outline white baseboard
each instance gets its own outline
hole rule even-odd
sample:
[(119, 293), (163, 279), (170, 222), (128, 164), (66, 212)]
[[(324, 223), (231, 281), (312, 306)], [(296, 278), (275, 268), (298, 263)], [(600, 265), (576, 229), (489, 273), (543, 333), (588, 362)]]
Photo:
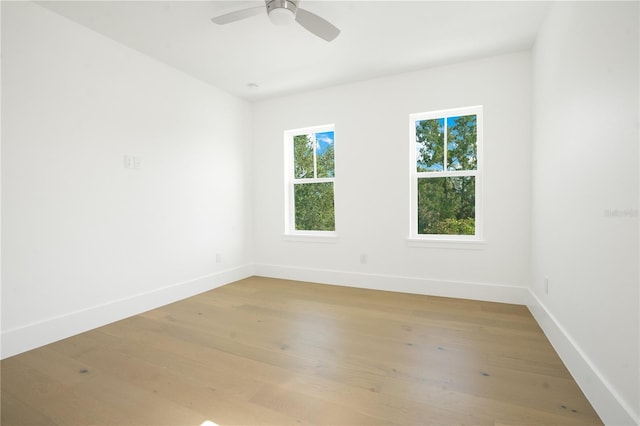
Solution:
[(530, 292), (530, 301), (527, 306), (571, 374), (604, 423), (609, 426), (633, 426), (640, 425), (640, 418), (623, 400), (567, 332), (533, 292)]
[(112, 322), (192, 296), (253, 275), (276, 278), (388, 291), (526, 305), (584, 393), (606, 425), (615, 426), (640, 425), (640, 418), (621, 398), (566, 331), (535, 295), (528, 288), (508, 285), (434, 280), (413, 277), (338, 271), (265, 264), (243, 266), (115, 301), (2, 332), (2, 359), (108, 324)]
[(529, 292), (528, 288), (518, 286), (467, 282), (434, 280), (421, 278), (380, 274), (369, 274), (354, 272), (349, 272), (264, 264), (255, 264), (254, 269), (256, 275), (266, 277), (295, 280), (360, 288), (436, 296), (457, 298), (526, 305), (529, 300)]
[(117, 321), (215, 288), (254, 275), (253, 265), (246, 265), (168, 286), (122, 299), (91, 307), (2, 332), (2, 359), (84, 332)]

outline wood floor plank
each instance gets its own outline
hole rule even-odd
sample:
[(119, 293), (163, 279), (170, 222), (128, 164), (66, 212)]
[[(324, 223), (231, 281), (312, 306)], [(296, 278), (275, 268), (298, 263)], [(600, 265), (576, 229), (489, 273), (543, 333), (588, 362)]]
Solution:
[(0, 423), (6, 426), (13, 425), (52, 425), (56, 423), (53, 420), (43, 414), (37, 409), (24, 402), (20, 399), (14, 396), (13, 393), (7, 390), (3, 390), (1, 395), (2, 399), (2, 410), (0, 414)]
[[(138, 350), (125, 352), (118, 348), (105, 348), (79, 355), (86, 362), (106, 369), (110, 365), (121, 365), (120, 369), (112, 371), (113, 377), (126, 382), (167, 401), (180, 405), (201, 414), (203, 418), (221, 420), (228, 422), (248, 417), (257, 421), (261, 419), (270, 424), (300, 424), (299, 420), (248, 402), (254, 396), (257, 390), (264, 386), (265, 382), (235, 370), (231, 370), (226, 366), (217, 364), (215, 359), (208, 359), (204, 362), (185, 358), (160, 350), (147, 350), (147, 346), (140, 346)], [(234, 413), (242, 413), (240, 418)]]
[(601, 422), (525, 306), (377, 291), (256, 277), (252, 277), (2, 361), (2, 424), (199, 425), (206, 419), (224, 426), (238, 424), (388, 425), (440, 424), (507, 425), (597, 425)]

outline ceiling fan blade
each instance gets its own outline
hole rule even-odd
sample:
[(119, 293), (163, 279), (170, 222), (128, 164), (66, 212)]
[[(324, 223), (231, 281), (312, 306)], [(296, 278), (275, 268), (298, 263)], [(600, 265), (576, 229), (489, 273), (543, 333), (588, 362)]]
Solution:
[(296, 21), (306, 29), (321, 38), (327, 41), (331, 41), (339, 35), (340, 31), (338, 28), (319, 16), (303, 9), (298, 8), (296, 12)]
[(265, 11), (264, 5), (261, 5), (228, 13), (212, 18), (211, 21), (219, 25), (223, 25), (247, 18), (255, 16)]

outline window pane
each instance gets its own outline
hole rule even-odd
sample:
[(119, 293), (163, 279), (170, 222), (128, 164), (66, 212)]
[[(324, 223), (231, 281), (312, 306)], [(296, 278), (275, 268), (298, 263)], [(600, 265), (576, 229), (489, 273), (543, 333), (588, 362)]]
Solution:
[(299, 179), (310, 178), (314, 178), (313, 147), (313, 141), (310, 135), (298, 135), (294, 137), (294, 178)]
[(431, 171), (442, 171), (444, 166), (444, 118), (436, 119), (416, 121), (416, 156), (417, 162), (416, 166), (418, 172)]
[(467, 116), (451, 117), (447, 118), (447, 170), (477, 170), (477, 143), (477, 124), (476, 115), (469, 115)]
[(418, 234), (475, 235), (475, 177), (471, 176), (456, 177), (418, 178)]
[(335, 231), (334, 200), (334, 190), (332, 181), (324, 183), (303, 183), (294, 185), (295, 209), (295, 230), (308, 230), (331, 231)]
[(329, 132), (315, 133), (317, 164), (317, 177), (322, 178), (330, 178), (335, 177), (334, 156), (334, 131)]

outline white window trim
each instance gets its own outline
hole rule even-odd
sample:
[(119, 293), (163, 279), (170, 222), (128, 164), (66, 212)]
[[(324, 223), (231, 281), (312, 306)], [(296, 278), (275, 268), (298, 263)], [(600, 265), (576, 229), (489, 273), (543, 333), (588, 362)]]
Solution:
[(338, 237), (335, 231), (296, 231), (296, 234), (283, 234), (283, 238), (285, 241), (298, 242), (327, 243), (338, 243)]
[(449, 249), (480, 250), (485, 249), (487, 244), (485, 240), (465, 239), (448, 239), (428, 238), (430, 239), (422, 238), (413, 238), (409, 237), (407, 240), (407, 246), (410, 247), (426, 248)]
[[(283, 238), (287, 241), (314, 242), (326, 242), (331, 243), (337, 240), (337, 230), (336, 181), (335, 174), (337, 159), (337, 155), (334, 150), (334, 178), (317, 178), (305, 179), (305, 183), (312, 183), (333, 182), (334, 196), (334, 213), (336, 222), (334, 231), (296, 230), (295, 225), (294, 183), (295, 179), (292, 176), (293, 172), (294, 152), (293, 137), (297, 135), (313, 133), (318, 133), (334, 131), (334, 145), (335, 143), (335, 124), (322, 125), (288, 130), (284, 132), (284, 185), (285, 189), (284, 206), (284, 233)], [(316, 156), (314, 151), (314, 170), (315, 168)]]
[[(481, 249), (485, 247), (483, 236), (483, 144), (484, 133), (483, 126), (483, 109), (481, 105), (410, 114), (409, 126), (410, 130), (410, 177), (409, 236), (406, 244), (411, 247), (424, 247), (447, 248)], [(475, 235), (417, 234), (417, 186), (418, 178), (428, 174), (435, 174), (439, 177), (470, 176), (475, 176)], [(416, 121), (440, 118), (445, 118), (465, 115), (477, 115), (477, 138), (476, 143), (477, 167), (475, 171), (450, 171), (416, 172), (416, 130), (415, 125)], [(446, 166), (446, 149), (444, 162)]]

